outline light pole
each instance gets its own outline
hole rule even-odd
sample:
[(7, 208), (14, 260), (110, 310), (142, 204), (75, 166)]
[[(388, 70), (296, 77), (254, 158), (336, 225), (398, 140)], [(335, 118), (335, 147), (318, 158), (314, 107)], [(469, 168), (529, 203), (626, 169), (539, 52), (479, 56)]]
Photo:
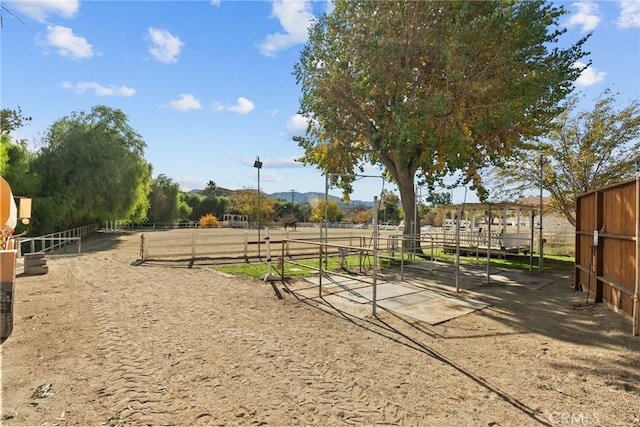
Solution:
[(258, 171), (258, 197), (257, 201), (258, 207), (257, 211), (258, 231), (258, 255), (261, 259), (261, 243), (260, 239), (261, 239), (260, 233), (261, 228), (260, 211), (261, 208), (260, 203), (261, 194), (260, 196), (260, 170), (263, 164), (260, 160), (259, 155), (254, 162), (254, 166)]
[(542, 153), (540, 156), (540, 195), (539, 218), (539, 271), (540, 273), (544, 272), (544, 257), (543, 253), (544, 249), (543, 230), (543, 200), (544, 178), (544, 166), (545, 162)]

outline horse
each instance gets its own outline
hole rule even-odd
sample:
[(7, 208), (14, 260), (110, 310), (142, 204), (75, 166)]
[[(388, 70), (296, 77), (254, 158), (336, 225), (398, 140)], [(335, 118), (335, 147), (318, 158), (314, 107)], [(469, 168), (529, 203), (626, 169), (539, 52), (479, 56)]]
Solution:
[(284, 226), (285, 232), (289, 226), (293, 231), (295, 231), (297, 226), (297, 222), (295, 219), (294, 221), (286, 222), (284, 222)]

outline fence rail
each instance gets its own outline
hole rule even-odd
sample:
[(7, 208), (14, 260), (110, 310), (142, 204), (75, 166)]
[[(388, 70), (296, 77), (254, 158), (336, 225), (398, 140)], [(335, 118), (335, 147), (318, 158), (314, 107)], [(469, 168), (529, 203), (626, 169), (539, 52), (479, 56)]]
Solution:
[(72, 243), (77, 243), (77, 253), (80, 254), (81, 250), (81, 239), (91, 233), (95, 232), (98, 228), (97, 224), (89, 225), (36, 237), (16, 237), (17, 256), (20, 257), (24, 254), (29, 253), (34, 253), (47, 252), (60, 249)]
[(372, 244), (370, 238), (349, 233), (349, 234), (327, 237), (323, 237), (316, 233), (295, 232), (296, 240), (292, 240), (290, 232), (283, 232), (270, 233), (269, 229), (265, 229), (263, 239), (258, 239), (255, 234), (256, 230), (222, 234), (217, 230), (208, 231), (200, 229), (189, 232), (172, 231), (168, 233), (153, 231), (141, 234), (140, 253), (142, 262), (146, 261), (165, 258), (198, 259), (242, 259), (259, 258), (265, 256), (267, 244), (279, 244), (284, 241), (287, 256), (309, 255), (309, 245), (299, 244), (297, 240), (330, 242), (335, 244), (367, 246)]
[[(166, 258), (181, 259), (241, 259), (264, 258), (267, 240), (273, 245), (286, 241), (285, 250), (287, 256), (312, 255), (309, 251), (309, 245), (298, 243), (302, 240), (322, 242), (348, 246), (371, 247), (374, 233), (367, 235), (369, 230), (355, 229), (330, 230), (328, 238), (322, 229), (299, 229), (295, 232), (285, 231), (280, 228), (273, 230), (265, 228), (261, 240), (255, 229), (233, 231), (229, 229), (166, 230), (150, 230), (142, 234), (140, 253), (141, 261)], [(405, 235), (396, 231), (383, 231), (378, 240), (379, 250), (394, 252), (402, 248), (406, 253), (411, 253), (416, 244), (431, 251), (436, 249), (454, 253), (459, 250), (462, 255), (485, 256), (489, 251), (492, 256), (507, 256), (511, 254), (534, 254), (538, 248), (537, 239), (531, 240), (531, 236), (526, 233), (482, 233), (470, 231), (461, 231), (458, 238), (455, 230), (435, 230), (419, 235)], [(573, 248), (566, 242), (574, 236), (570, 233), (565, 233), (564, 240), (555, 235), (547, 235), (548, 240), (545, 244), (545, 254), (553, 254), (559, 247), (561, 253), (571, 255)]]

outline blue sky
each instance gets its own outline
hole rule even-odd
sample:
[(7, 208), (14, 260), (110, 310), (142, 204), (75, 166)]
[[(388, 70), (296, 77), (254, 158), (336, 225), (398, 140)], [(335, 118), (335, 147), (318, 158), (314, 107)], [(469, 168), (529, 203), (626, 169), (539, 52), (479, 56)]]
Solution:
[[(266, 193), (324, 191), (324, 178), (319, 170), (293, 161), (304, 153), (291, 138), (304, 131), (305, 123), (298, 115), (300, 90), (292, 73), (307, 36), (307, 27), (332, 5), (324, 1), (137, 1), (22, 0), (2, 2), (0, 106), (4, 108), (19, 108), (34, 120), (15, 135), (28, 140), (34, 149), (52, 122), (74, 111), (89, 111), (92, 106), (102, 104), (121, 109), (146, 142), (145, 159), (153, 165), (154, 175), (164, 174), (185, 188), (203, 188), (210, 179), (228, 189), (257, 188), (257, 171), (252, 164), (258, 155), (264, 166), (260, 172), (260, 189)], [(560, 40), (565, 46), (576, 41), (586, 32), (594, 31), (586, 47), (592, 64), (576, 83), (587, 109), (607, 86), (619, 94), (623, 103), (640, 97), (640, 0), (562, 2), (571, 13), (562, 20), (569, 31)], [(351, 199), (370, 201), (383, 189), (382, 179), (369, 178), (358, 181)], [(462, 202), (464, 189), (454, 191), (454, 202)], [(378, 176), (381, 172), (373, 168), (365, 174)], [(386, 182), (384, 188), (394, 191), (395, 187)], [(339, 189), (329, 192), (340, 197)], [(470, 192), (466, 201), (475, 201)]]

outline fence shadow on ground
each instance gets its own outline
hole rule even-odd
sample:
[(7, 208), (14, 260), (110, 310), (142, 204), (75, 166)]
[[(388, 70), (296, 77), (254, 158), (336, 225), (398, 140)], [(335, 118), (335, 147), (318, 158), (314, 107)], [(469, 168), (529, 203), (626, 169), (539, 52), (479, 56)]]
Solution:
[[(476, 277), (464, 276), (461, 287), (462, 293), (491, 304), (489, 308), (470, 314), (484, 320), (468, 328), (468, 323), (452, 321), (437, 325), (430, 325), (385, 309), (374, 315), (370, 312), (352, 310), (325, 297), (306, 297), (296, 292), (296, 287), (286, 283), (278, 282), (286, 294), (292, 295), (301, 302), (348, 321), (366, 330), (383, 336), (391, 341), (440, 361), (449, 366), (530, 417), (541, 425), (553, 425), (533, 407), (511, 395), (490, 379), (485, 378), (478, 372), (448, 357), (445, 342), (472, 341), (485, 338), (496, 340), (530, 336), (535, 348), (537, 340), (547, 346), (540, 351), (554, 351), (554, 342), (567, 343), (571, 349), (581, 348), (587, 353), (575, 354), (572, 362), (559, 356), (549, 364), (566, 375), (578, 378), (586, 371), (608, 387), (623, 392), (634, 393), (638, 391), (638, 359), (634, 357), (623, 359), (615, 366), (600, 363), (593, 355), (603, 352), (613, 359), (640, 353), (640, 338), (629, 336), (630, 322), (604, 305), (584, 304), (585, 293), (573, 291), (570, 270), (537, 278), (547, 280), (540, 287), (526, 274), (514, 275), (508, 271), (507, 276), (523, 279), (521, 283), (510, 284), (498, 281), (486, 285)], [(454, 271), (451, 265), (447, 270), (432, 275), (424, 271), (404, 271), (405, 278), (414, 284), (422, 281), (428, 287), (455, 292), (450, 285)], [(400, 273), (396, 271), (385, 274), (385, 281), (394, 276), (399, 280)], [(491, 326), (492, 322), (501, 323), (500, 327)]]
[[(89, 254), (112, 250), (116, 249), (123, 244), (123, 237), (127, 236), (134, 233), (128, 232), (108, 232), (96, 231), (82, 238), (80, 245), (80, 254)], [(78, 254), (78, 247), (76, 243), (71, 243), (54, 251), (49, 252), (47, 255), (57, 256), (64, 255), (74, 255)]]

